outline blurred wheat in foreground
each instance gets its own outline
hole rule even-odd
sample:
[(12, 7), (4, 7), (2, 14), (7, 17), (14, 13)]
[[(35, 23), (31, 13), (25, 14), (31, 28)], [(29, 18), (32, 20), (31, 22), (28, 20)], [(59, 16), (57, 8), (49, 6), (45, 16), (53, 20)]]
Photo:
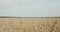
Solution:
[(0, 32), (60, 32), (60, 18), (0, 18)]

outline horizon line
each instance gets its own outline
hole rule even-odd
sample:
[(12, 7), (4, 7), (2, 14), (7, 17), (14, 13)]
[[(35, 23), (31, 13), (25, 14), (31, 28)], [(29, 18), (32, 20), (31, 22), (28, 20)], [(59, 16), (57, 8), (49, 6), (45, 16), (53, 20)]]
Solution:
[(0, 16), (0, 18), (60, 18), (60, 16), (58, 17), (42, 17), (44, 16), (38, 17), (22, 17), (10, 16)]

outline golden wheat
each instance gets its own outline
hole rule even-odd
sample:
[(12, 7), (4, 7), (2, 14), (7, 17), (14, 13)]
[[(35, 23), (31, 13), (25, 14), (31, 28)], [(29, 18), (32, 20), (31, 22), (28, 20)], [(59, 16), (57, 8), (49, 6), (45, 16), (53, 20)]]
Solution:
[(60, 18), (0, 18), (0, 32), (60, 32)]

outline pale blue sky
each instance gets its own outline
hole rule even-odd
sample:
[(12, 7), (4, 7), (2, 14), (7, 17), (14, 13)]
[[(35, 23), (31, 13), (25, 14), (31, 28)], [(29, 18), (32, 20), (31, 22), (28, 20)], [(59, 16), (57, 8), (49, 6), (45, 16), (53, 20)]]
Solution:
[(43, 16), (44, 17), (53, 17), (60, 16), (60, 0), (0, 0), (0, 16), (15, 16), (19, 17), (17, 16), (26, 17), (39, 17)]

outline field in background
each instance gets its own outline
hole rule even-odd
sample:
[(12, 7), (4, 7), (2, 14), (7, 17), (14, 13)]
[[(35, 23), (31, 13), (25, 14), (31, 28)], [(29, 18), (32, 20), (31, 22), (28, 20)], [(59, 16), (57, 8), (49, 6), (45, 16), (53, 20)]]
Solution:
[(0, 18), (0, 32), (60, 32), (60, 18)]

